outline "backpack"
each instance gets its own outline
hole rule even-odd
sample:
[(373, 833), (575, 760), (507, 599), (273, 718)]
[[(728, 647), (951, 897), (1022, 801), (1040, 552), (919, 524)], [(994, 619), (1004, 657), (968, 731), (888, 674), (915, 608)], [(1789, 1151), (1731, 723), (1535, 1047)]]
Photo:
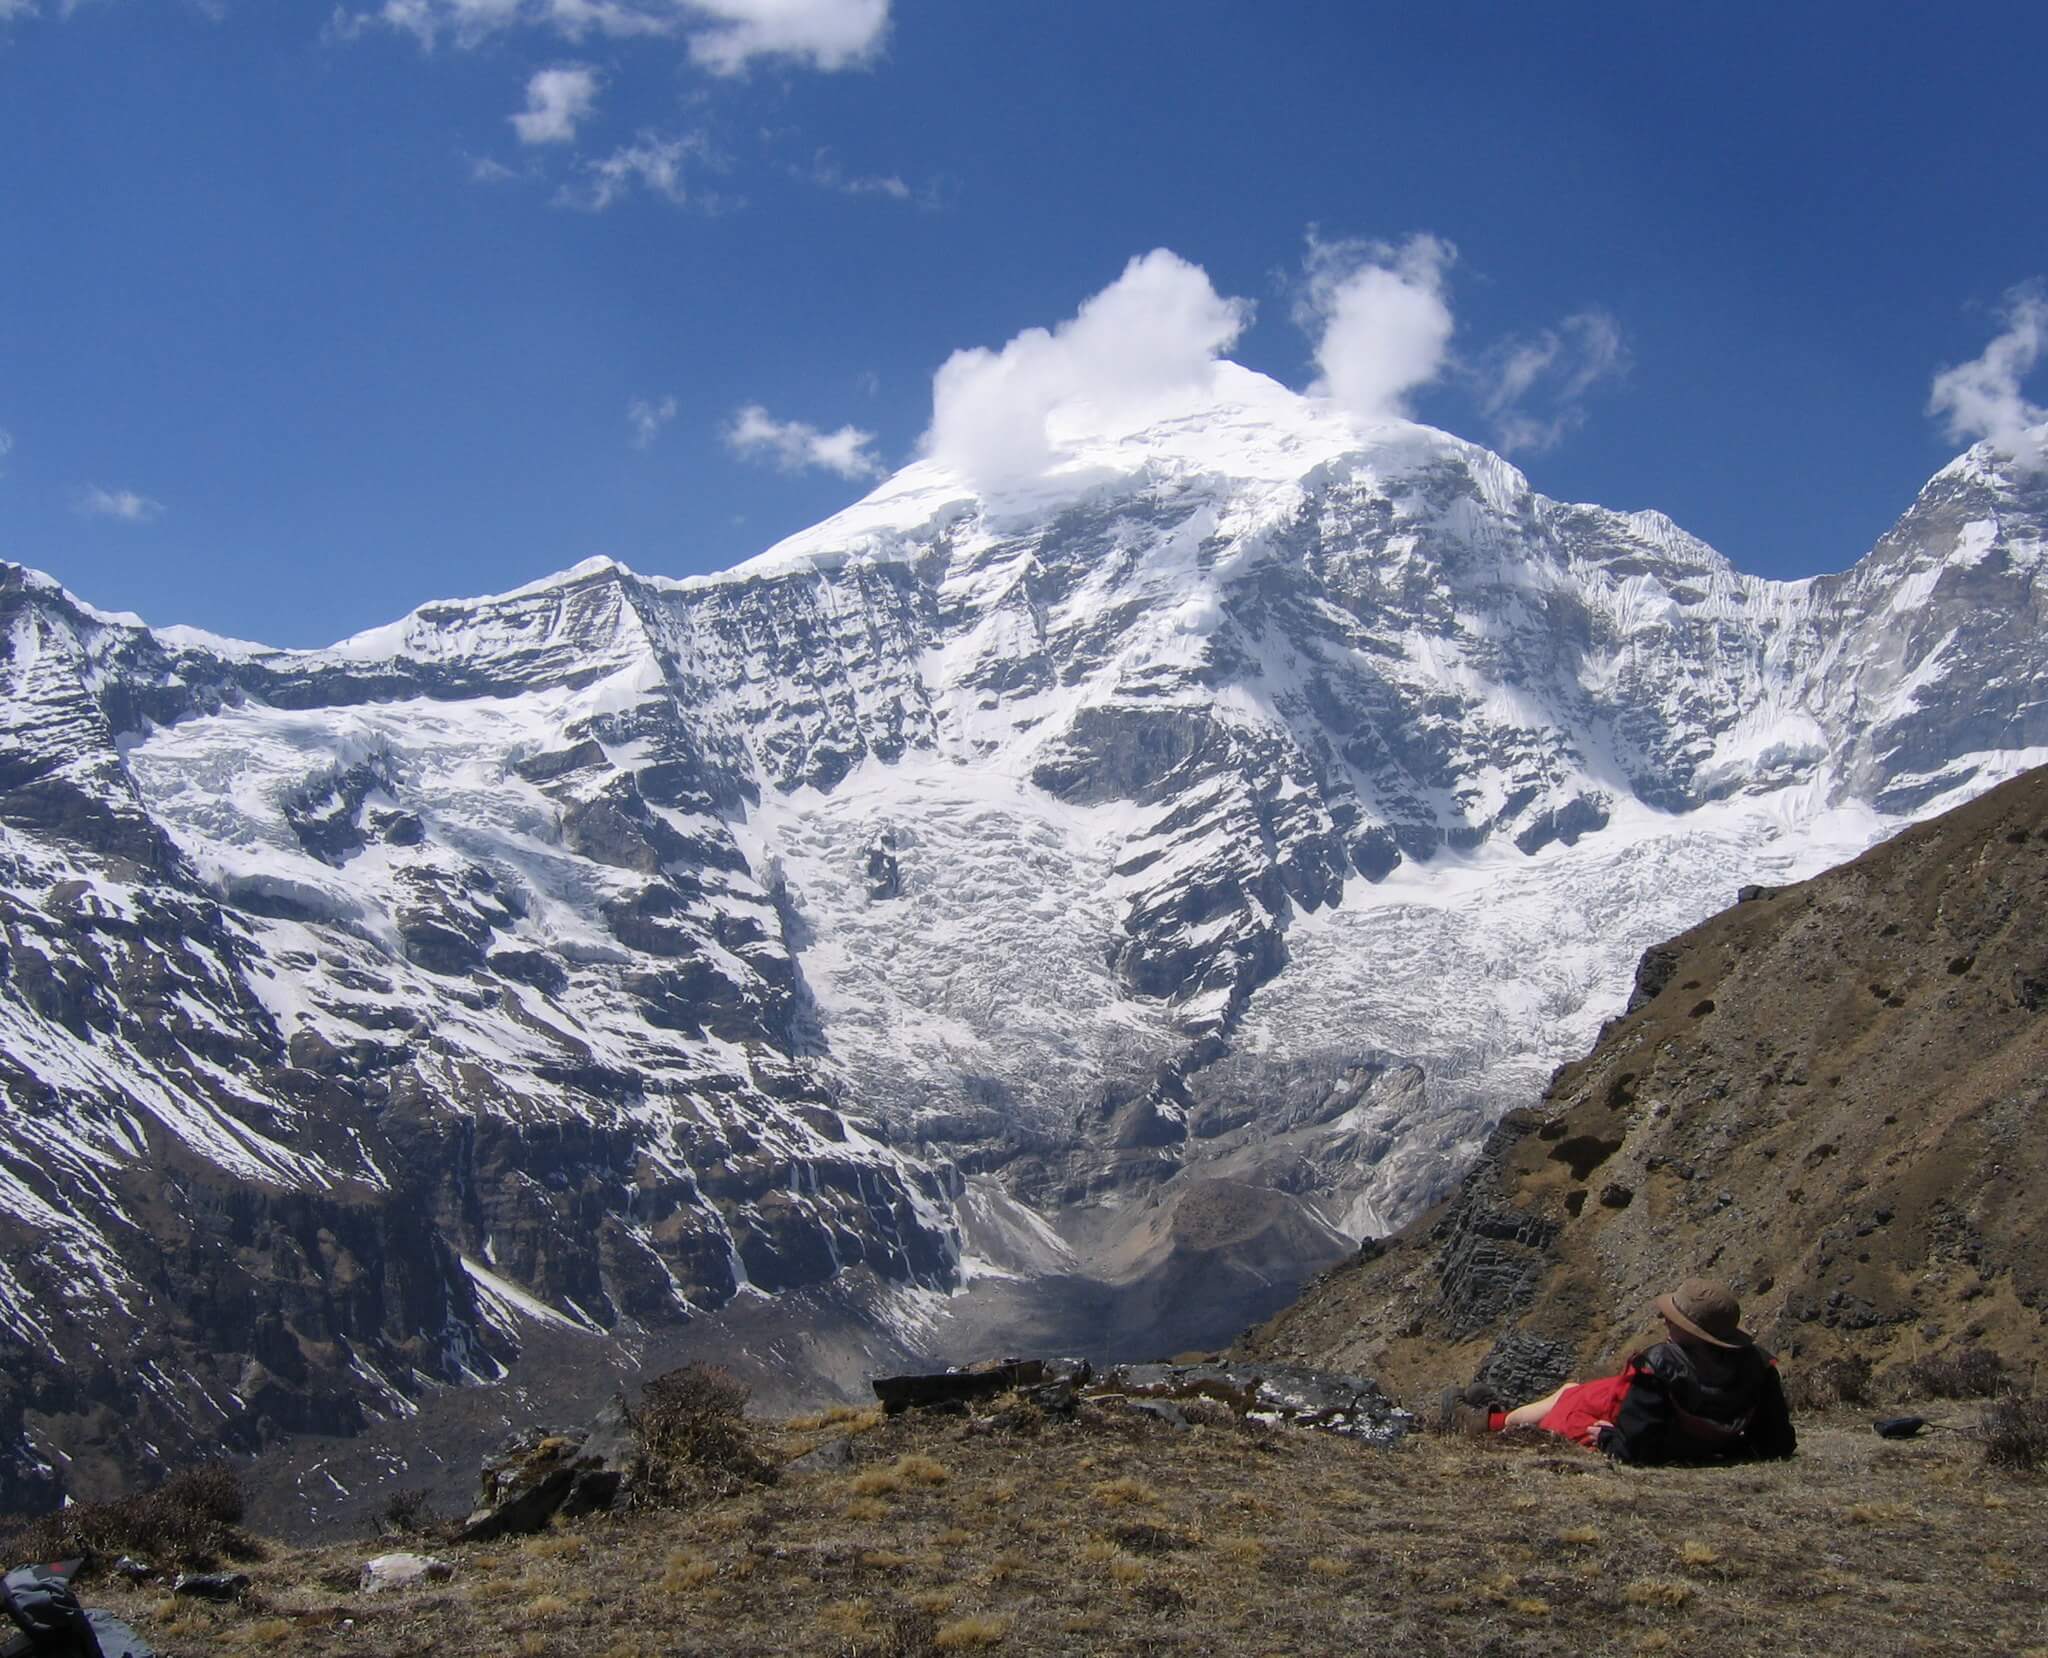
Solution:
[(103, 1649), (71, 1586), (71, 1578), (83, 1563), (82, 1559), (47, 1565), (27, 1565), (8, 1572), (0, 1582), (0, 1603), (19, 1632), (0, 1645), (0, 1658), (17, 1658), (17, 1654), (47, 1658), (104, 1658)]

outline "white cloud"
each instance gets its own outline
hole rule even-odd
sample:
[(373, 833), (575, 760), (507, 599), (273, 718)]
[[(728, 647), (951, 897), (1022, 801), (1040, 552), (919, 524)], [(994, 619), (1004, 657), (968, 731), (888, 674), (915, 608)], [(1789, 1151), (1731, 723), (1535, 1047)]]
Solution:
[(1306, 288), (1295, 319), (1316, 336), (1315, 359), (1320, 374), (1309, 390), (1366, 419), (1407, 418), (1409, 394), (1439, 378), (1447, 365), (1454, 321), (1444, 294), (1444, 274), (1457, 257), (1454, 245), (1430, 234), (1417, 234), (1400, 244), (1355, 240), (1325, 243), (1311, 233)]
[(719, 74), (738, 73), (757, 57), (787, 57), (829, 72), (865, 64), (879, 48), (887, 28), (890, 0), (687, 0), (687, 10), (711, 18), (711, 26), (689, 34), (691, 59)]
[(738, 411), (724, 433), (727, 444), (735, 453), (745, 457), (768, 458), (785, 471), (824, 469), (851, 480), (876, 476), (883, 469), (871, 449), (875, 436), (848, 424), (829, 434), (802, 421), (777, 421), (760, 405), (747, 405)]
[(0, 462), (4, 462), (11, 453), (14, 446), (14, 438), (8, 430), (0, 427)]
[(677, 400), (671, 394), (656, 401), (642, 398), (632, 399), (626, 416), (633, 429), (632, 445), (637, 449), (644, 449), (650, 446), (663, 427), (674, 419), (678, 411)]
[(899, 175), (848, 175), (828, 149), (819, 149), (814, 157), (810, 174), (810, 180), (821, 188), (850, 196), (879, 195), (900, 201), (909, 201), (913, 195), (911, 188)]
[(35, 0), (0, 0), (0, 25), (37, 15), (38, 10)]
[(1075, 316), (1051, 330), (1029, 328), (996, 352), (981, 348), (955, 352), (934, 376), (932, 421), (925, 448), (984, 487), (1042, 472), (1053, 458), (1047, 419), (1057, 410), (1098, 423), (1132, 423), (1161, 398), (1205, 383), (1217, 358), (1233, 344), (1252, 317), (1251, 302), (1218, 296), (1205, 271), (1163, 248), (1131, 260), (1117, 280), (1083, 304)]
[(161, 503), (130, 490), (111, 491), (95, 486), (89, 486), (79, 494), (77, 509), (86, 516), (111, 518), (118, 521), (137, 524), (150, 522), (162, 515), (166, 509)]
[(592, 113), (600, 83), (596, 72), (588, 66), (572, 64), (537, 71), (529, 80), (526, 91), (527, 109), (508, 117), (522, 143), (529, 145), (572, 142), (579, 123)]
[(1508, 339), (1488, 352), (1475, 372), (1482, 410), (1492, 424), (1494, 445), (1504, 454), (1552, 448), (1585, 420), (1584, 395), (1595, 383), (1626, 371), (1628, 355), (1619, 324), (1605, 312), (1591, 311), (1575, 314), (1532, 338)]
[(666, 136), (643, 130), (632, 144), (621, 147), (608, 156), (585, 162), (586, 178), (576, 185), (565, 185), (556, 196), (557, 204), (600, 213), (632, 193), (636, 186), (681, 207), (689, 200), (682, 169), (686, 157), (703, 152), (703, 141), (695, 135)]
[[(411, 34), (426, 51), (448, 38), (465, 49), (513, 28), (546, 29), (574, 42), (594, 35), (610, 39), (663, 38), (683, 40), (693, 61), (717, 74), (738, 74), (759, 58), (786, 59), (828, 72), (855, 67), (870, 60), (886, 35), (890, 0), (387, 0), (367, 11), (337, 7), (326, 29), (329, 39), (352, 40), (375, 27)], [(0, 0), (0, 6), (23, 4), (23, 0)]]
[(2037, 455), (2048, 462), (2048, 433), (2028, 430), (2048, 422), (2048, 409), (2026, 400), (2021, 385), (2048, 347), (2048, 290), (2037, 280), (2009, 290), (2001, 314), (2006, 326), (1976, 359), (1938, 372), (1932, 382), (1926, 412), (1945, 416), (1945, 433), (1953, 442), (1986, 439), (2017, 458)]

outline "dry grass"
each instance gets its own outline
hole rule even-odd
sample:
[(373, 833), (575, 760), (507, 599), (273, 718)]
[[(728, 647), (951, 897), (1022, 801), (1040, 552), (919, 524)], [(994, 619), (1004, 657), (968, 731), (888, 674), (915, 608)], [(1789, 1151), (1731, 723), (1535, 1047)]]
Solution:
[[(1802, 1422), (1803, 1456), (1787, 1466), (1656, 1471), (1624, 1468), (1551, 1444), (1419, 1437), (1388, 1453), (1285, 1429), (1255, 1436), (1182, 1431), (1088, 1407), (1078, 1420), (1008, 1435), (959, 1418), (893, 1418), (862, 1434), (863, 1468), (785, 1477), (674, 1511), (632, 1511), (512, 1546), (451, 1547), (452, 1582), (367, 1598), (350, 1586), (369, 1544), (271, 1551), (245, 1606), (195, 1607), (102, 1578), (87, 1597), (136, 1622), (167, 1658), (250, 1652), (328, 1658), (681, 1658), (702, 1654), (907, 1658), (954, 1651), (1037, 1658), (1071, 1654), (1328, 1652), (1499, 1653), (1511, 1658), (1660, 1651), (1712, 1658), (1771, 1651), (1905, 1658), (1938, 1630), (1943, 1653), (2023, 1653), (2048, 1644), (2048, 1480), (1986, 1473), (1979, 1445), (1959, 1434), (1892, 1446), (1855, 1415)], [(804, 1446), (816, 1430), (760, 1426), (764, 1455)], [(848, 1489), (869, 1474), (888, 1476), (876, 1495)]]

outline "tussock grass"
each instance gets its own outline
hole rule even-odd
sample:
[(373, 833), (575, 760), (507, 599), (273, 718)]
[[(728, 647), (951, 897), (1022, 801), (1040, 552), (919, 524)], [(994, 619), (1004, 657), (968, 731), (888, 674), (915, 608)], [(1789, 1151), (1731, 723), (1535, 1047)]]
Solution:
[(959, 1619), (939, 1627), (933, 1637), (933, 1644), (945, 1651), (967, 1650), (997, 1645), (1004, 1641), (1009, 1629), (1008, 1620), (985, 1615), (978, 1615)]
[(1158, 1490), (1147, 1482), (1131, 1476), (1125, 1476), (1095, 1485), (1092, 1489), (1092, 1495), (1097, 1502), (1113, 1507), (1143, 1505), (1156, 1507), (1161, 1500)]

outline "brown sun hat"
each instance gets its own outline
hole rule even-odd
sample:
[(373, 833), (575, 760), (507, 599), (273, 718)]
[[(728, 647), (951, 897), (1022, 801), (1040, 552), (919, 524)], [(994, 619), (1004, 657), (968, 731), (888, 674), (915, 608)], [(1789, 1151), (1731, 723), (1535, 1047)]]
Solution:
[(1663, 1317), (1678, 1328), (1714, 1346), (1733, 1349), (1750, 1345), (1754, 1338), (1739, 1327), (1739, 1302), (1725, 1283), (1693, 1277), (1674, 1290), (1657, 1298), (1654, 1306)]

